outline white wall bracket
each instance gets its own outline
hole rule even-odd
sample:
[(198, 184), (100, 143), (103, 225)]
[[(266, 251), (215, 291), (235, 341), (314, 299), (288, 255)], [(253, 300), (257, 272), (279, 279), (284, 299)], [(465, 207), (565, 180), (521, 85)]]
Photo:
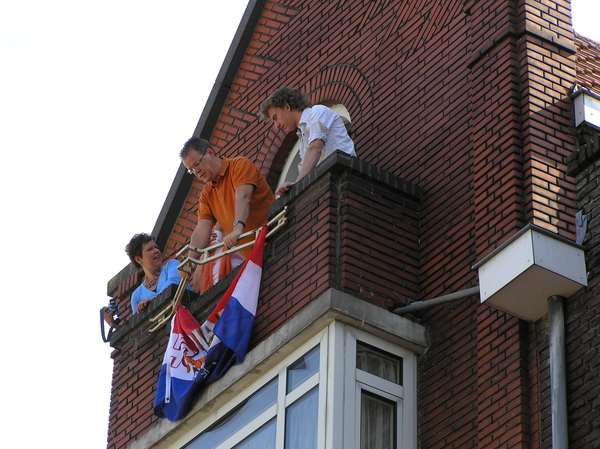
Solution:
[(472, 267), (478, 270), (481, 302), (528, 321), (536, 321), (548, 313), (548, 298), (556, 295), (568, 297), (587, 284), (584, 247), (539, 227), (530, 224)]

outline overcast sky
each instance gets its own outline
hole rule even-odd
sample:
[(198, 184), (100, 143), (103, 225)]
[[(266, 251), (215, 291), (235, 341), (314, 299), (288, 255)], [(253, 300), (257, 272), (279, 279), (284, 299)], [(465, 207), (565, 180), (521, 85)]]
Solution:
[[(168, 2), (129, 0), (94, 2), (86, 0), (0, 0), (0, 229), (4, 244), (3, 271), (6, 275), (4, 295), (4, 322), (0, 329), (4, 410), (0, 445), (7, 448), (56, 446), (62, 449), (105, 449), (112, 370), (111, 349), (100, 338), (98, 310), (107, 303), (106, 285), (128, 262), (123, 247), (135, 232), (151, 232), (179, 165), (178, 150), (193, 132), (247, 3), (243, 0), (206, 1), (176, 0)], [(581, 34), (600, 41), (599, 0), (573, 0), (574, 27)]]

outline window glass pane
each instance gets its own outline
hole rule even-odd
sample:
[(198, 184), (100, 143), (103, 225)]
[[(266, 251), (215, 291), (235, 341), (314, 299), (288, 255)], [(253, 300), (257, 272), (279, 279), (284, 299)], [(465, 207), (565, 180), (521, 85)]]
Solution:
[(285, 449), (317, 449), (317, 444), (318, 422), (317, 420), (318, 412), (318, 387), (316, 387), (299, 399), (286, 409), (285, 436)]
[(358, 369), (392, 382), (397, 384), (402, 385), (402, 358), (376, 348), (361, 342), (357, 341), (356, 356), (356, 365)]
[(306, 380), (319, 371), (320, 351), (318, 346), (317, 346), (287, 368), (287, 385), (286, 394), (292, 391)]
[(275, 449), (276, 443), (276, 418), (271, 420), (234, 447), (233, 449)]
[(277, 379), (274, 379), (237, 407), (226, 416), (187, 445), (184, 447), (187, 449), (211, 449), (216, 447), (230, 436), (241, 429), (271, 406), (277, 402)]
[(395, 440), (394, 436), (395, 430), (395, 420), (396, 404), (379, 397), (363, 391), (361, 394), (361, 410), (360, 449), (395, 449)]

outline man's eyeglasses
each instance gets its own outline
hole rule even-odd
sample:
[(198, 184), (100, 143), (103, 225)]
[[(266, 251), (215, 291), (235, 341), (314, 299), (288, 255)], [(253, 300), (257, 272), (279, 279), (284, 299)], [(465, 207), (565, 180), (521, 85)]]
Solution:
[(199, 160), (192, 165), (192, 167), (187, 169), (187, 172), (190, 174), (195, 175), (198, 170), (200, 164), (203, 158), (206, 153), (204, 153)]

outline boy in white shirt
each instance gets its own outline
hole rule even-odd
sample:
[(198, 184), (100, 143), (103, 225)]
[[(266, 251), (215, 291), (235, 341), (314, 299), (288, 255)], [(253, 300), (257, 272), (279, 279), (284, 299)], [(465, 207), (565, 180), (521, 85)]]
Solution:
[[(312, 106), (308, 99), (299, 90), (284, 87), (276, 90), (260, 104), (260, 117), (264, 120), (273, 122), (273, 126), (277, 130), (283, 129), (287, 134), (296, 130), (300, 140), (299, 154), (301, 159), (298, 169), (299, 173), (296, 182), (300, 180), (328, 156), (337, 150), (342, 151), (352, 156), (356, 156), (353, 142), (350, 138), (340, 117), (328, 107), (321, 105)], [(294, 183), (286, 182), (276, 191), (276, 195), (283, 195)]]

